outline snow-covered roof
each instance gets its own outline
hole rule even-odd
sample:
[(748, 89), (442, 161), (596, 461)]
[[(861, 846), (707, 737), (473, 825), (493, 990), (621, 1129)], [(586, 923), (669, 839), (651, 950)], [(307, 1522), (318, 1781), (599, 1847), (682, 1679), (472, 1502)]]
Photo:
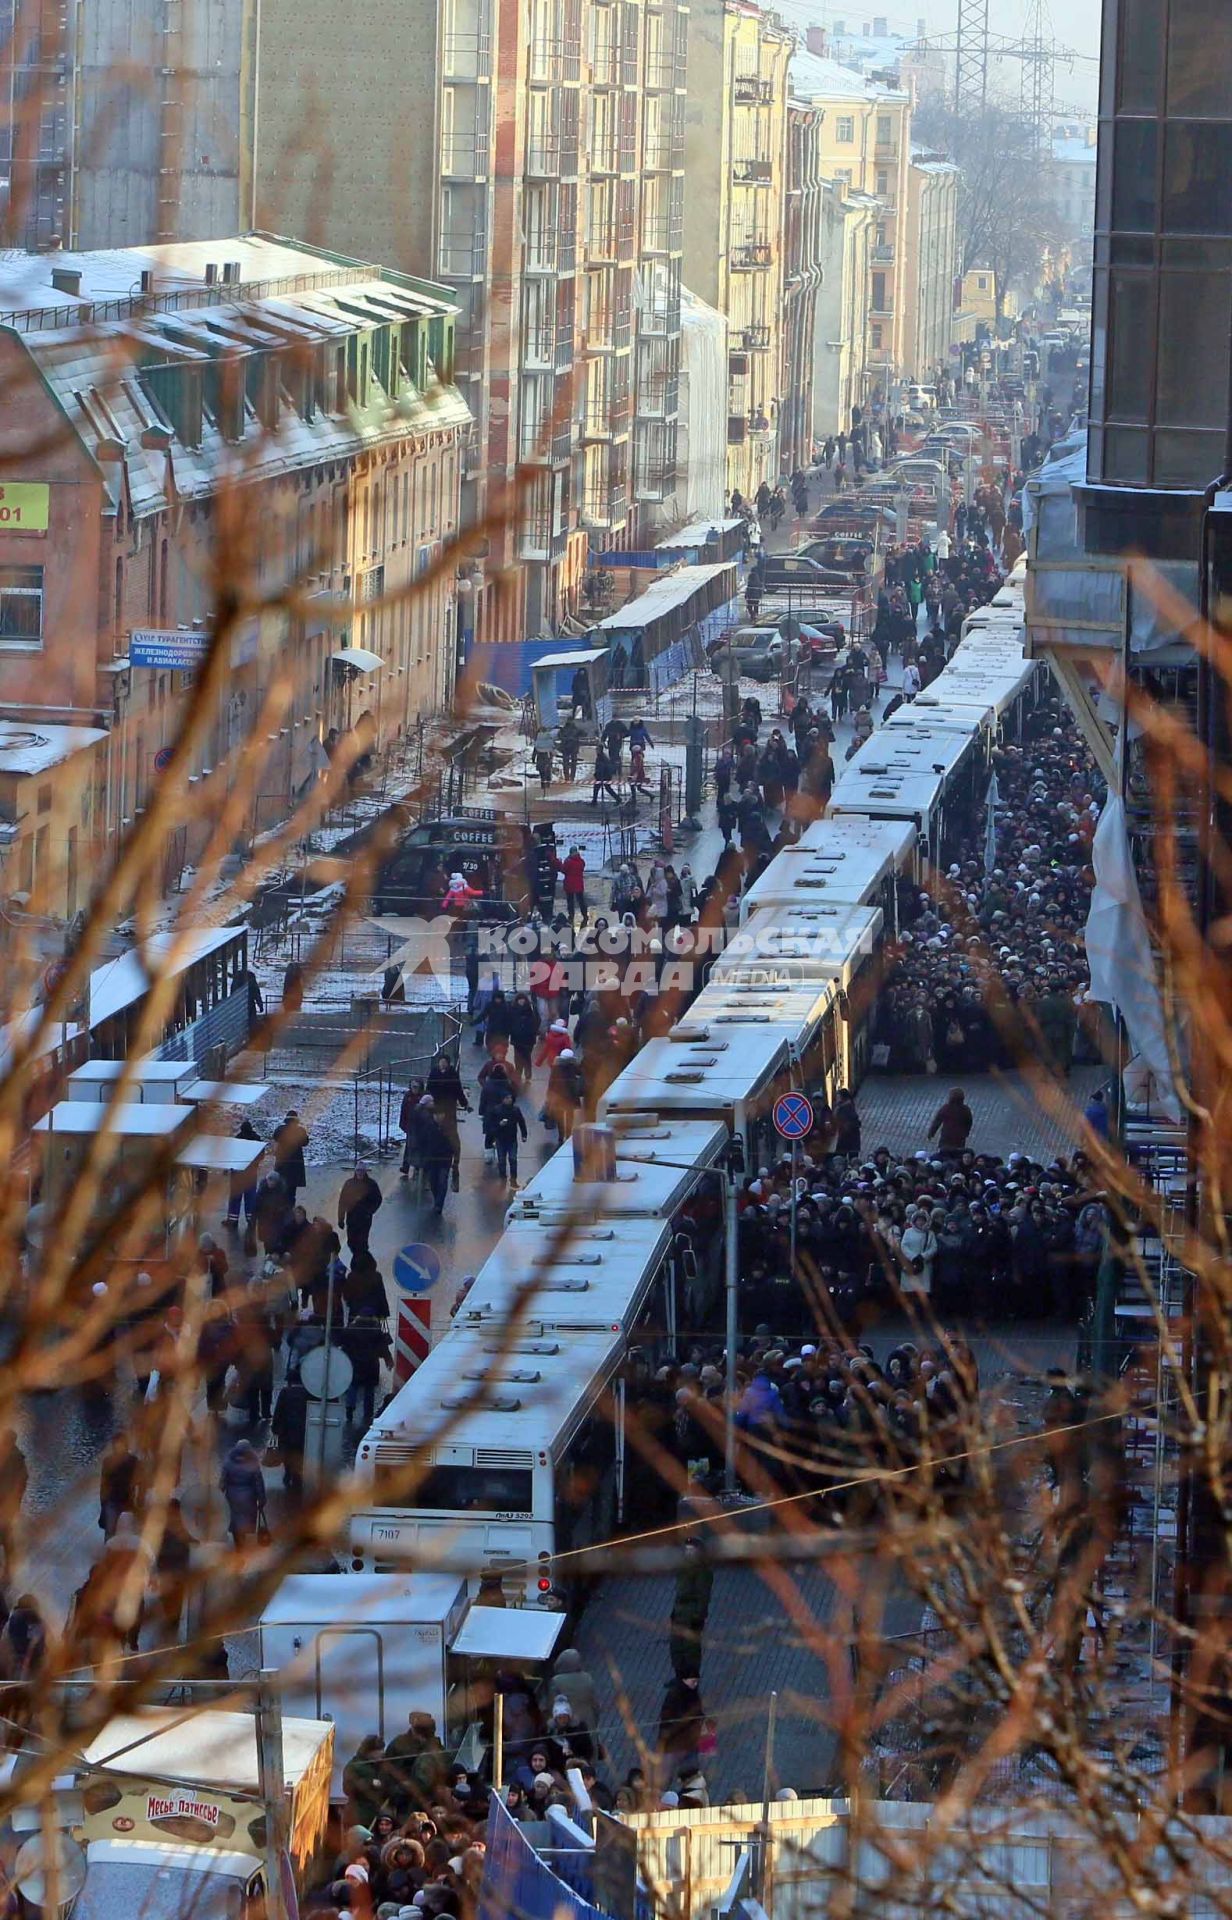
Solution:
[[(239, 269), (239, 280), (217, 290), (233, 300), (242, 296), (248, 303), (275, 290), (273, 283), (310, 276), (340, 279), (380, 280), (380, 269), (341, 255), (323, 253), (276, 236), (250, 233), (207, 241), (188, 241), (133, 247), (36, 254), (10, 250), (0, 253), (0, 317), (7, 319), (13, 311), (38, 307), (81, 307), (133, 297), (143, 271), (153, 272), (155, 295), (203, 291), (207, 267), (235, 263)], [(426, 282), (418, 297), (441, 312), (450, 311), (452, 303), (444, 287), (430, 293)], [(54, 287), (52, 274), (80, 273), (80, 293), (73, 296)], [(194, 309), (199, 318), (213, 318), (217, 308)]]
[(1052, 142), (1052, 157), (1055, 162), (1063, 164), (1076, 164), (1094, 168), (1096, 164), (1097, 152), (1095, 145), (1078, 136), (1058, 136)]
[(92, 970), (90, 989), (90, 1023), (93, 1028), (139, 1001), (149, 990), (154, 978), (169, 972), (178, 974), (246, 931), (241, 925), (181, 930), (154, 934), (142, 950), (133, 949)]
[(47, 725), (5, 721), (0, 724), (0, 775), (27, 777), (43, 773), (81, 751), (94, 746), (107, 737), (103, 729)]
[[(9, 324), (100, 471), (111, 502), (118, 503), (126, 476), (133, 514), (142, 518), (182, 501), (207, 497), (228, 477), (246, 482), (336, 459), (406, 436), (409, 427), (465, 428), (471, 416), (456, 386), (440, 384), (432, 370), (422, 389), (398, 372), (388, 391), (373, 371), (366, 404), (333, 414), (318, 406), (311, 417), (284, 400), (275, 431), (266, 427), (246, 400), (239, 439), (226, 439), (207, 407), (196, 447), (177, 438), (141, 376), (151, 366), (217, 365), (223, 355), (286, 345), (311, 347), (386, 321), (436, 318), (454, 311), (448, 289), (258, 233), (213, 241), (73, 253), (0, 255), (0, 325)], [(67, 293), (52, 285), (51, 272), (80, 275), (80, 292)], [(239, 279), (206, 283), (205, 268), (237, 265)], [(142, 273), (153, 274), (153, 291), (140, 295)]]
[(898, 89), (893, 89), (834, 59), (814, 54), (803, 47), (797, 47), (790, 56), (790, 83), (793, 91), (805, 100), (826, 99), (848, 99), (870, 101), (906, 101), (909, 95)]
[(725, 574), (731, 576), (731, 591), (735, 592), (736, 578), (731, 561), (717, 564), (684, 566), (670, 572), (640, 595), (599, 622), (596, 631), (624, 631), (647, 626), (686, 602), (696, 591)]

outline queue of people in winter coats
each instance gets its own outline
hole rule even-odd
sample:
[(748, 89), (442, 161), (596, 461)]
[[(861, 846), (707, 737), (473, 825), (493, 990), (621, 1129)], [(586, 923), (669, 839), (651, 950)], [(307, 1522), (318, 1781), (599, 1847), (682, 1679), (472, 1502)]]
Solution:
[(1081, 1048), (1089, 1059), (1098, 1058), (1094, 1010), (1085, 1001), (1089, 980), (1083, 933), (1094, 879), (1090, 848), (1105, 790), (1072, 725), (1057, 710), (1046, 706), (1035, 717), (1022, 747), (1003, 747), (995, 757), (994, 864), (988, 863), (986, 831), (971, 836), (978, 850), (953, 861), (931, 894), (903, 900), (898, 936), (886, 946), (887, 978), (876, 1009), (873, 1036), (891, 1070), (955, 1072), (1016, 1062), (1027, 1039), (1033, 1054), (1066, 1075)]

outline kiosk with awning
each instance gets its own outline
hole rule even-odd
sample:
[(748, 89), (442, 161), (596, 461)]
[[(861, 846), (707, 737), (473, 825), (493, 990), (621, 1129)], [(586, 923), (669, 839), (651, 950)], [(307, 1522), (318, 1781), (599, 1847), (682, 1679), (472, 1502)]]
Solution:
[(571, 713), (584, 737), (592, 738), (611, 716), (607, 676), (608, 650), (605, 646), (573, 649), (543, 655), (532, 665), (532, 685), (536, 725), (554, 730)]

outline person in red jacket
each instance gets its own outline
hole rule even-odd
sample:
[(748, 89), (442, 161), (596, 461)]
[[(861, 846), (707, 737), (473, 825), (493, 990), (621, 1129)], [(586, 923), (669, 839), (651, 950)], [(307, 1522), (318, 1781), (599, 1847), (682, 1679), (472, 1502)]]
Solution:
[(574, 845), (562, 864), (565, 893), (566, 912), (572, 925), (576, 914), (585, 923), (587, 916), (587, 905), (585, 893), (585, 860), (580, 848)]
[(567, 1024), (564, 1020), (556, 1019), (544, 1031), (534, 1058), (534, 1064), (538, 1066), (546, 1063), (552, 1067), (562, 1052), (572, 1046)]

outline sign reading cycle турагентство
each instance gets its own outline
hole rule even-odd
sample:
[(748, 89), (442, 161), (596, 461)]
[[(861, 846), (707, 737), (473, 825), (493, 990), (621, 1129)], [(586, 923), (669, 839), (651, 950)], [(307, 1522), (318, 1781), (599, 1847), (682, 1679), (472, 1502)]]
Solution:
[(49, 485), (45, 483), (28, 483), (5, 481), (0, 486), (0, 532), (45, 534), (49, 524)]
[(135, 630), (130, 635), (129, 660), (132, 667), (182, 671), (195, 671), (205, 659), (210, 642), (210, 637), (206, 632), (170, 630)]

